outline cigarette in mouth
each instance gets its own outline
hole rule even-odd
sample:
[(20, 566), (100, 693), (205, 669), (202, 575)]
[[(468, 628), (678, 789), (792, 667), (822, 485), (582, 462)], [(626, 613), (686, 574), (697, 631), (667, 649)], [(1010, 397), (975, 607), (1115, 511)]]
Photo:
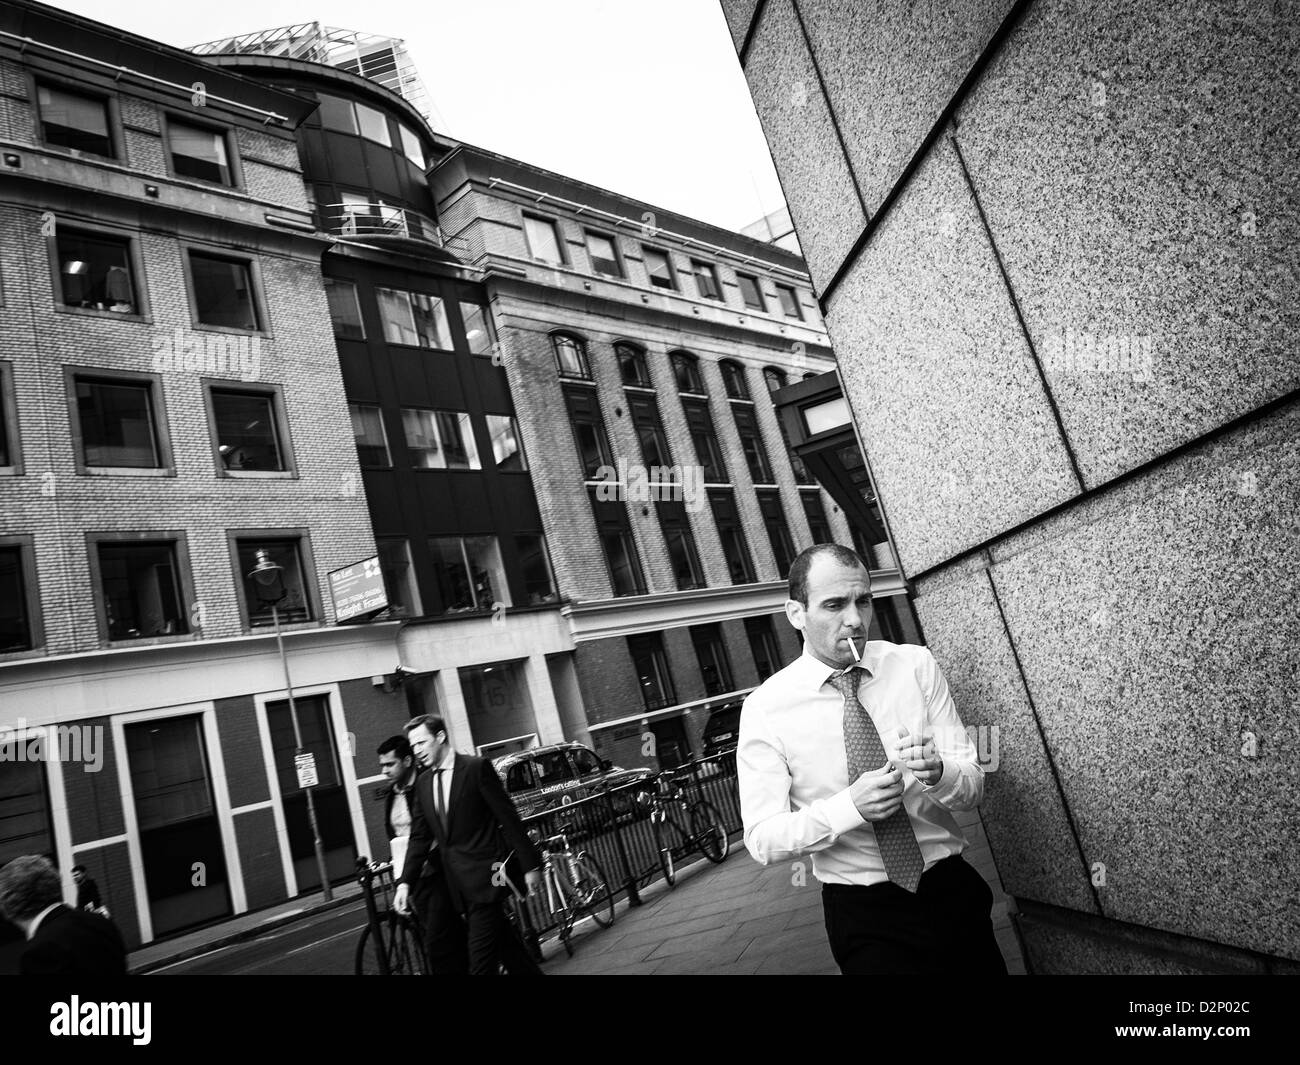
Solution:
[(860, 656), (857, 650), (854, 638), (851, 635), (848, 640), (851, 649), (856, 662), (860, 662)]

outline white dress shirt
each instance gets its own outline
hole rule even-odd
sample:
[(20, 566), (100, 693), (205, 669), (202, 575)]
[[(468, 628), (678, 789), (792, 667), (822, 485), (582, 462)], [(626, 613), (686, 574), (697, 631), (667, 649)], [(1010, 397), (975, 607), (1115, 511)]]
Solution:
[[(871, 884), (888, 880), (872, 829), (859, 813), (850, 796), (843, 728), (844, 699), (828, 679), (838, 671), (816, 659), (806, 648), (801, 656), (752, 692), (743, 705), (737, 753), (738, 780), (745, 844), (754, 859), (765, 865), (811, 853), (814, 875), (824, 883)], [(886, 755), (903, 773), (903, 801), (927, 868), (943, 858), (961, 853), (967, 842), (949, 811), (976, 808), (983, 795), (983, 777), (976, 751), (962, 725), (945, 680), (931, 652), (924, 647), (871, 640), (863, 650), (858, 698), (878, 729)], [(901, 726), (918, 737), (928, 733), (943, 764), (941, 778), (932, 786), (923, 785), (894, 754)]]
[(49, 915), (64, 905), (61, 901), (52, 904), (44, 909), (34, 917), (26, 929), (25, 934), (25, 938), (29, 941), (34, 938), (40, 926)]

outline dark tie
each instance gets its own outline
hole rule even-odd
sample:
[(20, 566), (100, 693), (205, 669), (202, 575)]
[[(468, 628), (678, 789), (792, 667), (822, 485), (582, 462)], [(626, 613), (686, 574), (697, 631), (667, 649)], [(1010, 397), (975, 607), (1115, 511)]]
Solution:
[(440, 768), (435, 770), (433, 784), (435, 813), (438, 819), (442, 835), (445, 837), (447, 828), (447, 817), (442, 775), (444, 770)]
[[(857, 692), (862, 670), (858, 667), (850, 667), (842, 673), (831, 676), (831, 681), (844, 698), (844, 720), (843, 727), (850, 784), (863, 773), (881, 768), (888, 759), (874, 723), (859, 700)], [(884, 821), (871, 822), (887, 875), (891, 881), (914, 893), (925, 865), (906, 809), (901, 807)]]

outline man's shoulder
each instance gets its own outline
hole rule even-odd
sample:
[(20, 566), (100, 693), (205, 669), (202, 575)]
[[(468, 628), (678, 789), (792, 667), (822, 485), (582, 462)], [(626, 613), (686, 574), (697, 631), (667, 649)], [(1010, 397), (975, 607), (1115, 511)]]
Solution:
[(933, 656), (929, 649), (923, 646), (914, 644), (900, 644), (882, 640), (870, 642), (867, 646), (868, 654), (875, 656), (879, 669), (891, 668), (909, 668), (914, 669), (933, 660)]
[(768, 708), (775, 705), (784, 705), (788, 700), (790, 694), (797, 686), (797, 681), (800, 675), (807, 667), (802, 655), (771, 676), (750, 692), (743, 702), (742, 715), (762, 713)]

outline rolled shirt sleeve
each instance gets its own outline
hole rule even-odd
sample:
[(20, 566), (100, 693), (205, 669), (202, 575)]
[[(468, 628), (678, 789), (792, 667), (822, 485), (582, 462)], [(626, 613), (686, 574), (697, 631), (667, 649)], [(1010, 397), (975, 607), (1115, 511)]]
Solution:
[(762, 703), (750, 697), (742, 710), (737, 755), (738, 786), (746, 847), (753, 858), (763, 865), (822, 850), (830, 846), (844, 833), (865, 824), (846, 788), (828, 797), (815, 800), (799, 810), (792, 810), (790, 798), (791, 774), (779, 740), (769, 731)]
[(926, 701), (927, 719), (936, 750), (943, 761), (943, 768), (940, 780), (922, 792), (927, 799), (953, 811), (964, 811), (976, 808), (983, 798), (984, 774), (978, 760), (978, 754), (958, 714), (947, 683), (931, 651), (927, 648), (917, 648), (919, 654), (916, 669), (916, 677)]

